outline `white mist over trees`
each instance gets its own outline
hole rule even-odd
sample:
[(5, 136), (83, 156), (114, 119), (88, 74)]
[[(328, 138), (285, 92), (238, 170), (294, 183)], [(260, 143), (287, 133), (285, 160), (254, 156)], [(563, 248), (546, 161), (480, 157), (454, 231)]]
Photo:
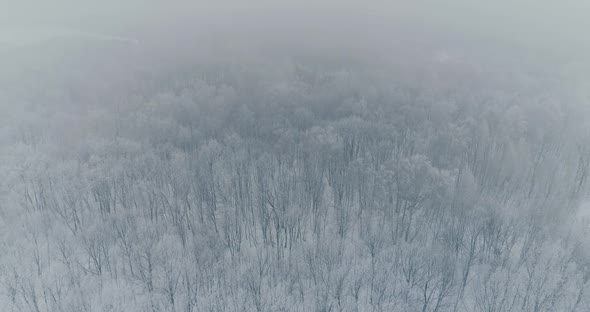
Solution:
[(351, 45), (337, 38), (327, 45), (296, 47), (302, 38), (282, 37), (278, 43), (261, 35), (247, 44), (232, 36), (199, 40), (159, 27), (151, 35), (102, 35), (91, 31), (63, 32), (0, 46), (0, 279), (0, 311), (168, 311), (172, 312), (213, 311), (588, 311), (590, 307), (590, 215), (588, 207), (590, 164), (589, 81), (582, 60), (563, 57), (563, 52), (547, 55), (496, 41), (482, 43), (472, 38), (419, 30), (412, 36), (398, 29), (391, 40), (367, 38), (358, 49), (338, 50)]

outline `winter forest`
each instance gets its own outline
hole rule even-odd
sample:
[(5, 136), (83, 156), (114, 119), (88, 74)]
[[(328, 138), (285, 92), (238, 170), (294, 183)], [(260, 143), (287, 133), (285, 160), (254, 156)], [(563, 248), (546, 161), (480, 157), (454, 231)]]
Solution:
[(436, 31), (393, 31), (386, 48), (357, 32), (350, 34), (363, 48), (339, 39), (320, 45), (328, 36), (322, 31), (316, 39), (302, 39), (293, 33), (308, 35), (312, 30), (298, 30), (278, 40), (266, 37), (246, 44), (233, 35), (199, 41), (161, 25), (148, 36), (119, 36), (67, 31), (15, 36), (24, 40), (0, 42), (0, 311), (46, 312), (349, 311), (495, 312), (522, 311), (590, 311), (590, 80), (587, 63), (564, 54), (520, 45)]

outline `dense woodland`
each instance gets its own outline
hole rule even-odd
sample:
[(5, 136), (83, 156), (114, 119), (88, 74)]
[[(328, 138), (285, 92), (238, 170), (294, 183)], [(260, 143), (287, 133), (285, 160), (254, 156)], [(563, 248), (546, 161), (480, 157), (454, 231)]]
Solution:
[(38, 45), (49, 61), (28, 56), (24, 50), (11, 51), (26, 61), (4, 64), (0, 93), (0, 310), (41, 312), (122, 311), (433, 311), (590, 311), (590, 263), (587, 201), (590, 166), (590, 109), (587, 85), (574, 68), (560, 65), (550, 68), (507, 58), (493, 58), (481, 51), (400, 53), (399, 61), (379, 65), (343, 59), (265, 57), (247, 62), (219, 61), (163, 66), (148, 58), (131, 58), (127, 43), (72, 43), (68, 41)]

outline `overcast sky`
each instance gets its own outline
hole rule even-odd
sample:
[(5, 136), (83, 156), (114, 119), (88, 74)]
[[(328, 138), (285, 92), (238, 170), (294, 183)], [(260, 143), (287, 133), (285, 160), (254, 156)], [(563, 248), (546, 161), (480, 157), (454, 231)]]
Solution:
[(513, 0), (479, 1), (475, 0), (403, 1), (313, 1), (307, 0), (293, 1), (199, 1), (113, 0), (91, 1), (84, 0), (20, 1), (0, 0), (3, 4), (0, 13), (0, 45), (9, 42), (24, 43), (66, 32), (97, 34), (104, 37), (126, 38), (178, 50), (186, 43), (206, 45), (212, 40), (234, 49), (254, 49), (264, 45), (273, 45), (288, 51), (315, 50), (330, 56), (337, 52), (367, 56), (389, 53), (392, 45), (403, 44), (402, 40), (440, 40), (449, 39), (462, 40), (476, 46), (500, 48), (506, 46), (528, 51), (532, 57), (557, 55), (562, 61), (577, 60), (587, 61), (590, 54), (590, 1), (580, 0)]

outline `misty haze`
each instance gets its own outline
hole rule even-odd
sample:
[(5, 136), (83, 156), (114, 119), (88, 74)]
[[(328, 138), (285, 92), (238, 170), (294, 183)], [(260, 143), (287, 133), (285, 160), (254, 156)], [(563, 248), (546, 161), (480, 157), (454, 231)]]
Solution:
[(466, 0), (366, 2), (345, 1), (185, 1), (125, 0), (89, 1), (58, 0), (52, 1), (14, 1), (0, 4), (0, 312), (194, 312), (289, 311), (498, 312), (590, 312), (590, 5), (581, 0), (497, 1), (486, 3)]

